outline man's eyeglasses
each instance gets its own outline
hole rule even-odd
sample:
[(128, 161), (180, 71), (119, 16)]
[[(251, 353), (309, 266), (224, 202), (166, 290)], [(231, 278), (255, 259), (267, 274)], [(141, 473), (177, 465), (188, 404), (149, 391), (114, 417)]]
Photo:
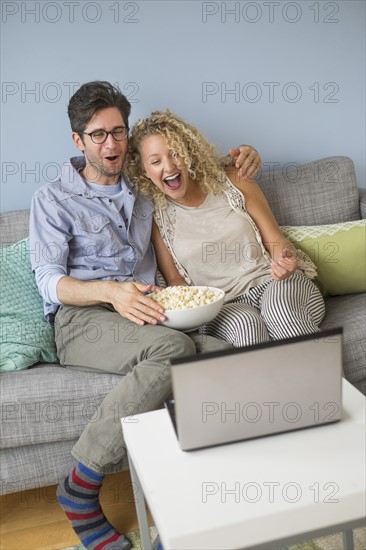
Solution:
[(107, 131), (102, 129), (99, 129), (89, 133), (85, 132), (77, 132), (80, 134), (84, 134), (88, 135), (95, 144), (103, 144), (107, 139), (110, 133), (116, 141), (121, 141), (125, 140), (128, 136), (129, 128), (124, 126), (118, 126), (111, 131)]

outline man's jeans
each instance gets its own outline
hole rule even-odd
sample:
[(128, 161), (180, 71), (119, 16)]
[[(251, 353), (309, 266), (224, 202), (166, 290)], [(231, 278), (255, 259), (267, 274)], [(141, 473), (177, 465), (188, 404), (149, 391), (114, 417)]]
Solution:
[(121, 427), (120, 418), (129, 416), (153, 410), (159, 407), (171, 393), (171, 380), (168, 362), (170, 358), (195, 354), (230, 347), (226, 342), (208, 336), (195, 334), (191, 336), (159, 325), (149, 325), (139, 326), (120, 316), (108, 303), (95, 306), (81, 307), (63, 305), (58, 310), (55, 321), (55, 334), (58, 355), (61, 365), (85, 371), (121, 374), (121, 380), (104, 399), (99, 409), (84, 430), (72, 451), (74, 457), (96, 472), (104, 474), (119, 471), (126, 451)]

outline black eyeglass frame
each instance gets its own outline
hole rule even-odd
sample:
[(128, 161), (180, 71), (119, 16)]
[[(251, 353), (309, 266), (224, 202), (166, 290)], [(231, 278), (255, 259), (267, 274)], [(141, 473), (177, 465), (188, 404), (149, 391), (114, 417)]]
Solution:
[[(113, 139), (118, 142), (124, 141), (124, 140), (128, 138), (129, 133), (129, 129), (130, 130), (128, 126), (118, 126), (113, 129), (114, 130), (108, 131), (107, 131), (103, 129), (98, 129), (88, 133), (83, 131), (77, 132), (80, 134), (84, 134), (89, 136), (93, 143), (98, 144), (102, 144), (106, 142), (108, 138), (109, 135), (112, 135)], [(105, 137), (103, 141), (95, 142), (92, 135), (98, 132), (103, 132), (105, 133)], [(117, 139), (114, 134), (115, 130), (125, 129), (126, 135), (121, 139)]]

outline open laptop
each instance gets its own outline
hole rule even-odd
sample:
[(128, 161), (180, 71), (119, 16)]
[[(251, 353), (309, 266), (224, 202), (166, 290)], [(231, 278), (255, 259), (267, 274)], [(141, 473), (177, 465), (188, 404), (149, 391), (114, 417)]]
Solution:
[(182, 450), (191, 450), (314, 426), (318, 426), (341, 420), (342, 340), (342, 328), (335, 328), (313, 334), (244, 347), (170, 360), (174, 399), (165, 403), (173, 422)]

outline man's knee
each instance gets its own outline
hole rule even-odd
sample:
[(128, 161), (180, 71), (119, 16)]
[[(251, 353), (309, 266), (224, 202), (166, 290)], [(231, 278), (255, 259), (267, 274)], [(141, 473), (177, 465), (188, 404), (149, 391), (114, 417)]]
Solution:
[(196, 348), (194, 343), (190, 337), (185, 333), (173, 330), (168, 330), (164, 333), (161, 333), (154, 343), (154, 346), (160, 355), (162, 354), (169, 359), (171, 358), (192, 355), (196, 354)]
[(186, 334), (178, 331), (174, 331), (174, 335), (169, 337), (169, 339), (172, 338), (173, 350), (176, 356), (185, 356), (192, 355), (196, 354), (196, 348), (194, 343), (192, 339)]
[(232, 348), (232, 345), (228, 342), (224, 340), (208, 335), (204, 333), (196, 334), (191, 334), (190, 338), (194, 341), (196, 349), (197, 354), (207, 353), (215, 351), (220, 351)]

